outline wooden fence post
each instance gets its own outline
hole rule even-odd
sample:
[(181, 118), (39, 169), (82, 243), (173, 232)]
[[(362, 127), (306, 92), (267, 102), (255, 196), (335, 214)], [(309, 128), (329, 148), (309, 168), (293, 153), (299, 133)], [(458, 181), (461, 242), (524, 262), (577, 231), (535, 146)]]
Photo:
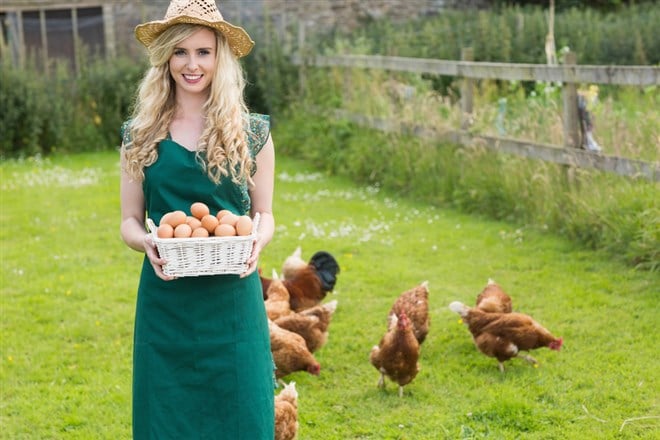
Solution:
[(27, 58), (26, 51), (25, 39), (24, 35), (23, 16), (22, 10), (18, 10), (16, 13), (17, 26), (18, 38), (18, 63), (21, 68), (25, 67)]
[(112, 59), (116, 57), (117, 51), (117, 44), (115, 30), (116, 26), (115, 19), (116, 12), (112, 4), (104, 4), (102, 8), (102, 14), (104, 26), (105, 52), (106, 59)]
[[(470, 78), (463, 78), (461, 85), (461, 109), (462, 113), (461, 120), (461, 128), (464, 130), (468, 129), (472, 122), (473, 104), (473, 94), (474, 80)], [(473, 48), (463, 48), (461, 52), (461, 61), (474, 61)]]
[[(563, 128), (564, 146), (572, 148), (580, 148), (580, 125), (578, 112), (577, 91), (577, 84), (573, 81), (569, 81), (564, 83), (562, 90), (563, 100)], [(564, 65), (568, 75), (577, 63), (577, 58), (575, 52), (567, 52), (564, 58)]]
[(82, 49), (80, 42), (78, 27), (78, 11), (76, 7), (72, 7), (71, 10), (72, 34), (73, 44), (73, 66), (77, 77), (80, 75), (81, 67), (81, 61), (82, 57), (80, 53)]
[(39, 10), (39, 16), (41, 39), (41, 52), (44, 72), (48, 75), (49, 69), (48, 41), (47, 34), (46, 16), (46, 12), (43, 8)]
[(7, 12), (4, 18), (5, 23), (4, 23), (7, 28), (7, 37), (5, 37), (4, 32), (0, 32), (0, 59), (9, 58), (14, 65), (17, 65), (22, 68), (23, 66), (23, 53), (24, 51), (21, 45), (22, 27), (22, 20), (21, 11), (19, 10), (15, 12)]
[(300, 55), (299, 76), (299, 86), (300, 94), (304, 96), (306, 87), (305, 69), (307, 61), (307, 50), (305, 46), (305, 25), (304, 18), (299, 14), (298, 21), (298, 51)]

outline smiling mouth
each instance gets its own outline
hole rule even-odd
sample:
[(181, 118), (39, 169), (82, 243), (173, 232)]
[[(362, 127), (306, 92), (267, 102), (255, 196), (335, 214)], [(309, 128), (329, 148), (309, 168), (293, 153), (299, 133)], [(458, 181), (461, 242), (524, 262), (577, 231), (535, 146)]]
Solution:
[(202, 75), (200, 74), (195, 75), (183, 74), (184, 79), (189, 82), (195, 82), (199, 81), (202, 77)]

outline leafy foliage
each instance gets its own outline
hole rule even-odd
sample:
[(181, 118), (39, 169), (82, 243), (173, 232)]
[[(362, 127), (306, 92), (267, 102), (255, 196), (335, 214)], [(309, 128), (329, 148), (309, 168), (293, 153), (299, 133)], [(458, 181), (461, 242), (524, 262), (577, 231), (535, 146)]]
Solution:
[[(555, 0), (555, 7), (559, 10), (576, 7), (597, 9), (610, 11), (619, 9), (624, 6), (628, 5), (653, 2), (655, 0), (570, 0)], [(549, 0), (492, 0), (492, 4), (501, 6), (512, 5), (516, 5), (527, 6), (531, 5), (545, 7), (549, 6)]]
[[(489, 61), (523, 63), (546, 63), (544, 47), (547, 32), (547, 8), (535, 7), (507, 6), (488, 10), (447, 10), (437, 16), (397, 24), (381, 21), (370, 23), (350, 34), (341, 36), (350, 43), (342, 45), (346, 53), (356, 53), (350, 50), (354, 42), (366, 40), (372, 44), (372, 54), (442, 59), (460, 59), (461, 48), (473, 47), (475, 61)], [(557, 50), (565, 46), (577, 54), (579, 64), (625, 65), (656, 64), (660, 61), (660, 38), (656, 30), (656, 24), (660, 19), (660, 7), (655, 1), (650, 3), (625, 7), (610, 12), (584, 8), (570, 8), (556, 12), (554, 34)], [(333, 52), (337, 39), (316, 39), (318, 51)]]
[(77, 75), (70, 71), (68, 64), (54, 61), (45, 75), (33, 65), (18, 69), (6, 59), (0, 60), (3, 80), (0, 84), (0, 105), (5, 109), (0, 124), (0, 155), (4, 157), (22, 157), (59, 151), (66, 152), (103, 150), (117, 147), (119, 140), (119, 127), (129, 113), (136, 87), (145, 67), (139, 63), (123, 58), (115, 59), (109, 67), (107, 60), (94, 58), (83, 63), (82, 71)]

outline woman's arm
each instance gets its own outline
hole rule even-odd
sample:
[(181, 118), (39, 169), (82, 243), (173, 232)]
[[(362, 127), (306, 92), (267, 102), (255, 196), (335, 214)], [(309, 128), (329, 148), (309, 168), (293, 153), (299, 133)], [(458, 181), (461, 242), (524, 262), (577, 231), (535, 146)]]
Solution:
[(120, 233), (123, 240), (130, 248), (140, 252), (145, 252), (151, 263), (157, 276), (165, 280), (169, 280), (174, 279), (174, 277), (163, 274), (162, 265), (167, 262), (159, 256), (157, 250), (145, 228), (145, 204), (142, 184), (131, 179), (122, 167), (120, 184), (121, 218)]
[(248, 266), (247, 271), (240, 276), (245, 277), (253, 272), (257, 269), (258, 259), (261, 251), (271, 240), (274, 233), (275, 224), (272, 209), (274, 186), (275, 160), (274, 145), (270, 134), (261, 151), (256, 155), (256, 163), (257, 169), (253, 177), (253, 184), (249, 190), (251, 201), (251, 214), (252, 218), (257, 213), (261, 214), (258, 227), (257, 238), (253, 246), (253, 250), (251, 255), (247, 262)]

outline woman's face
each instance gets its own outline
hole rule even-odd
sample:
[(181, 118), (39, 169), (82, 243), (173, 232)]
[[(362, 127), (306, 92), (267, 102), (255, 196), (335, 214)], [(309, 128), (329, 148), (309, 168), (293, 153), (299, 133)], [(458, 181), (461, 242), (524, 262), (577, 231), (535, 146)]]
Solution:
[(177, 92), (185, 92), (193, 94), (206, 93), (210, 85), (215, 71), (216, 49), (216, 38), (215, 34), (212, 30), (204, 28), (198, 31), (175, 46), (173, 53), (169, 61), (169, 67), (170, 73), (175, 82)]

